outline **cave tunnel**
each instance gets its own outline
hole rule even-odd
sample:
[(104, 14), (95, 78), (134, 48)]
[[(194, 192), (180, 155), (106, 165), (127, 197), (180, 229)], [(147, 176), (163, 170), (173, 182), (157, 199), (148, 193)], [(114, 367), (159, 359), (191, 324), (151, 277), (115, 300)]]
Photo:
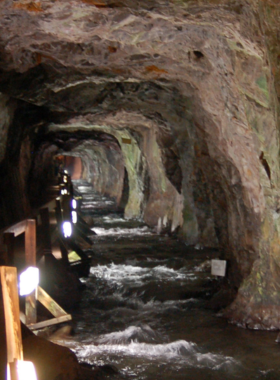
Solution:
[[(96, 268), (110, 269), (100, 251), (114, 252), (114, 244), (123, 244), (121, 253), (109, 258), (118, 268), (120, 257), (130, 253), (132, 262), (138, 259), (137, 243), (145, 253), (155, 244), (151, 236), (170, 249), (175, 261), (177, 249), (172, 242), (180, 245), (180, 255), (196, 260), (205, 259), (199, 268), (209, 268), (211, 258), (227, 261), (226, 277), (209, 280), (209, 296), (224, 317), (234, 325), (257, 330), (278, 330), (280, 306), (279, 143), (279, 49), (278, 45), (280, 9), (276, 2), (248, 1), (146, 1), (138, 2), (113, 0), (37, 2), (4, 0), (1, 4), (0, 73), (0, 227), (3, 231), (13, 224), (30, 217), (40, 207), (54, 198), (59, 170), (67, 170), (77, 195), (80, 186), (88, 189), (88, 194), (81, 192), (86, 221), (95, 235), (91, 256)], [(134, 257), (133, 244), (124, 248), (122, 225), (114, 227), (109, 213), (106, 227), (87, 210), (98, 201), (137, 234)], [(139, 337), (134, 329), (131, 339), (140, 340), (150, 332), (148, 325), (138, 327), (144, 335)], [(154, 296), (158, 302), (168, 302), (155, 287)], [(183, 296), (201, 294), (201, 287), (197, 286)], [(140, 285), (145, 297), (153, 292)], [(100, 279), (101, 274), (92, 268), (91, 275)], [(161, 260), (159, 244), (154, 257)], [(121, 235), (106, 235), (107, 229)], [(145, 260), (154, 260), (148, 252)], [(122, 267), (123, 276), (128, 268)], [(100, 337), (99, 344), (107, 340)], [(105, 240), (110, 248), (104, 248)], [(171, 270), (183, 270), (175, 266)], [(174, 287), (174, 294), (180, 291)]]

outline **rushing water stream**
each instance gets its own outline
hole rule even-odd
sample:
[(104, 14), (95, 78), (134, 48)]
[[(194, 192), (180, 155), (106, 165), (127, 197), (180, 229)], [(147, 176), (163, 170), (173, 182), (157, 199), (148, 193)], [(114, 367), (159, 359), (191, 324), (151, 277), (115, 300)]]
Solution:
[[(98, 234), (92, 237), (94, 254), (89, 278), (82, 279), (86, 286), (80, 308), (73, 313), (73, 317), (77, 322), (75, 335), (67, 343), (76, 354), (80, 360), (95, 365), (113, 364), (119, 372), (109, 377), (116, 379), (175, 380), (186, 379), (280, 379), (280, 348), (275, 342), (278, 332), (247, 331), (229, 324), (215, 312), (207, 308), (208, 300), (218, 281), (210, 275), (210, 259), (216, 257), (218, 253), (210, 250), (197, 250), (188, 248), (185, 244), (167, 236), (159, 236), (140, 222), (127, 222), (117, 214), (104, 213), (104, 209), (113, 205), (109, 201), (96, 196), (93, 204), (87, 194), (87, 200), (83, 207), (94, 215), (94, 231)], [(96, 208), (103, 209), (103, 216), (96, 212)], [(89, 189), (79, 189), (88, 194)]]

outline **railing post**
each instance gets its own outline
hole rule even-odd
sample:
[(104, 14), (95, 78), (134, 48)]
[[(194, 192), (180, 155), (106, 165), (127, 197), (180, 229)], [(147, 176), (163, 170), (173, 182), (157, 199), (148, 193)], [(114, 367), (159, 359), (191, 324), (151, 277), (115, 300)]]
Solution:
[[(25, 233), (25, 249), (26, 265), (27, 267), (31, 266), (36, 267), (36, 221), (28, 218)], [(26, 324), (28, 325), (36, 323), (37, 319), (36, 304), (36, 290), (35, 290), (26, 297)]]
[(21, 331), (20, 321), (19, 302), (17, 284), (17, 271), (15, 267), (1, 266), (0, 271), (1, 283), (3, 300), (5, 323), (6, 336), (7, 356), (7, 360), (9, 367), (11, 376), (11, 380), (18, 380), (18, 377), (16, 369), (16, 364), (17, 360), (23, 360), (22, 338)]
[[(61, 202), (62, 201), (58, 200), (56, 202), (56, 210), (55, 208), (56, 214), (57, 224), (58, 228), (60, 231), (59, 235), (61, 235), (61, 231), (63, 219), (62, 215), (61, 206)], [(65, 265), (69, 265), (68, 255), (68, 251), (64, 244), (62, 242), (60, 237), (59, 242), (62, 257), (62, 261)]]

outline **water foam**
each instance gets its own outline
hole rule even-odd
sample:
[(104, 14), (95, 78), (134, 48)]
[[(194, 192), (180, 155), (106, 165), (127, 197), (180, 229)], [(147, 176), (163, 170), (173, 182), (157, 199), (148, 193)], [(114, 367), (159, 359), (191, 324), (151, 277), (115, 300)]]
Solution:
[(97, 339), (97, 343), (102, 344), (127, 344), (133, 342), (149, 342), (153, 341), (158, 338), (156, 332), (148, 325), (144, 324), (140, 326), (130, 326), (123, 331), (109, 333), (101, 336)]
[(145, 227), (129, 228), (121, 228), (119, 227), (106, 229), (101, 227), (95, 227), (91, 229), (98, 235), (101, 236), (135, 236), (152, 235), (151, 231), (148, 227), (144, 226)]
[[(110, 344), (103, 344), (101, 337), (101, 344), (84, 346), (78, 350), (77, 355), (81, 358), (86, 358), (94, 361), (101, 355), (113, 355), (129, 357), (140, 358), (150, 361), (160, 361), (174, 363), (174, 360), (184, 366), (189, 366), (199, 368), (208, 368), (214, 370), (224, 367), (225, 369), (238, 364), (238, 363), (234, 358), (217, 354), (199, 352), (198, 346), (194, 343), (183, 340), (179, 340), (174, 342), (163, 344), (140, 343), (132, 340), (129, 344), (118, 344), (114, 343)], [(127, 328), (126, 333), (129, 332)]]
[(187, 355), (193, 355), (195, 352), (195, 343), (189, 342), (181, 340), (174, 342), (165, 344), (159, 344), (141, 343), (133, 341), (126, 345), (118, 344), (109, 344), (89, 345), (84, 347), (79, 353), (79, 357), (87, 357), (99, 354), (109, 353), (113, 354), (130, 356), (146, 358), (162, 358), (169, 359), (181, 357), (185, 357)]
[(112, 263), (108, 265), (100, 265), (90, 268), (90, 273), (96, 277), (119, 283), (123, 281), (138, 281), (142, 282), (145, 280), (152, 280), (152, 279), (173, 281), (178, 280), (193, 280), (196, 278), (193, 273), (189, 273), (183, 270), (175, 270), (162, 265), (157, 266), (153, 268), (145, 268), (133, 265), (116, 264)]

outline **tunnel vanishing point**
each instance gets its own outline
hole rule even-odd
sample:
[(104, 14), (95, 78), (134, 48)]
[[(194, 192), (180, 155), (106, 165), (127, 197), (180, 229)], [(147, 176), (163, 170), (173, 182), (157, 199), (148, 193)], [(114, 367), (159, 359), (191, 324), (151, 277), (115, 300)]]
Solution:
[(0, 8), (0, 229), (25, 217), (43, 201), (45, 186), (50, 178), (54, 157), (65, 155), (73, 170), (72, 177), (89, 180), (99, 192), (115, 199), (127, 218), (142, 218), (148, 225), (176, 235), (188, 245), (218, 248), (222, 259), (228, 262), (228, 285), (236, 291), (235, 298), (223, 312), (231, 322), (244, 327), (260, 329), (280, 329), (280, 175), (279, 164), (280, 28), (280, 6), (277, 0), (140, 0), (46, 0), (42, 1), (16, 0), (1, 0)]

